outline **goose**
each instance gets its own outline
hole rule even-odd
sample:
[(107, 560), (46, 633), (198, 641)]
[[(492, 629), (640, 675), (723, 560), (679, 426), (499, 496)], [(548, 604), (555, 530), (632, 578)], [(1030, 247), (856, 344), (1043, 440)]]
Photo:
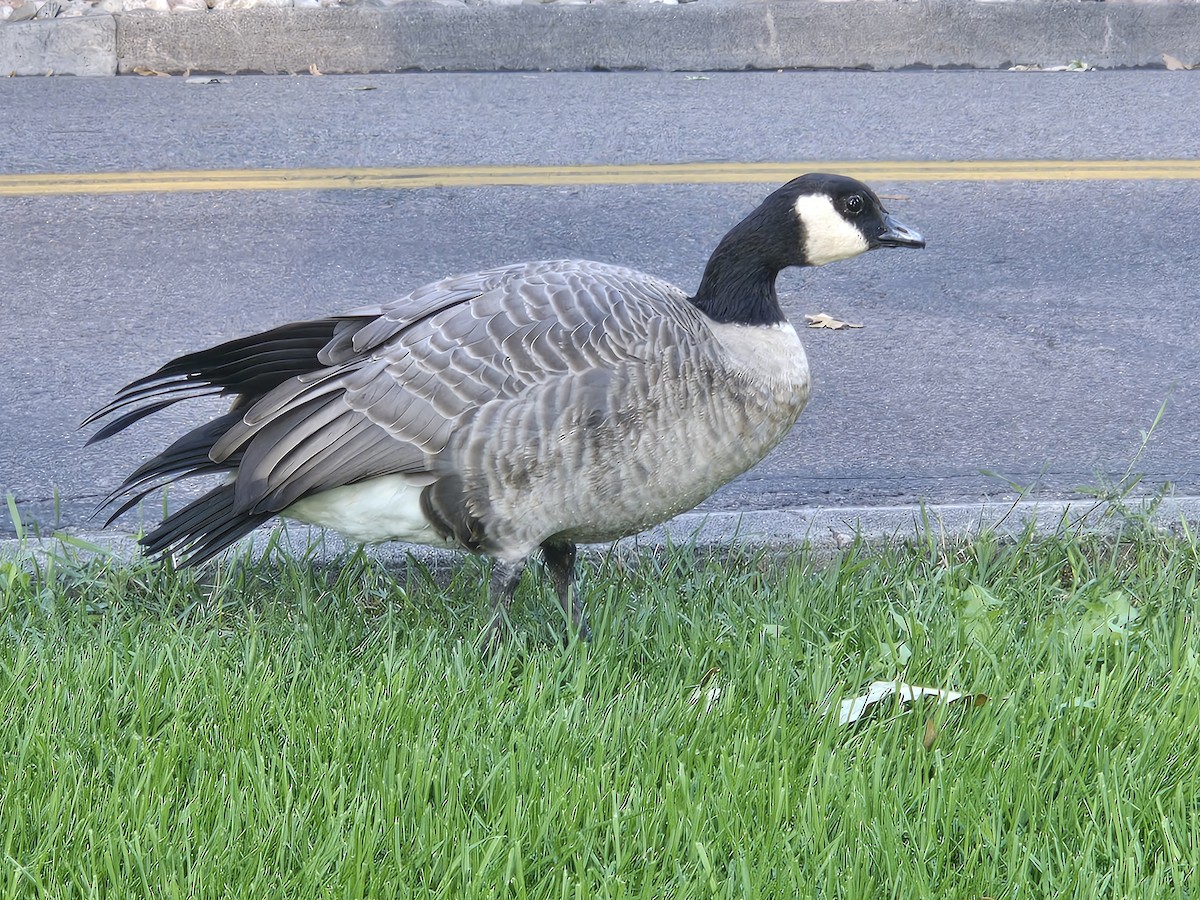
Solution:
[(507, 613), (527, 562), (539, 551), (565, 617), (580, 639), (591, 639), (583, 605), (575, 589), (577, 544), (607, 542), (638, 533), (692, 508), (762, 459), (791, 429), (810, 395), (810, 373), (803, 346), (777, 300), (776, 275), (787, 267), (820, 266), (877, 248), (922, 248), (926, 240), (891, 216), (871, 188), (846, 176), (807, 173), (774, 191), (719, 242), (693, 295), (658, 277), (613, 264), (576, 259), (528, 262), (445, 278), (381, 305), (282, 326), (178, 357), (125, 387), (83, 424), (107, 420), (87, 442), (103, 440), (180, 401), (211, 394), (233, 398), (228, 411), (186, 433), (133, 471), (101, 505), (116, 506), (105, 527), (157, 488), (191, 476), (220, 474), (222, 481), (139, 539), (146, 553), (200, 565), (275, 516), (333, 529), (358, 542), (402, 541), (475, 552), (493, 559), (488, 595), (491, 617), (480, 638), (485, 647), (496, 647), (512, 634)]

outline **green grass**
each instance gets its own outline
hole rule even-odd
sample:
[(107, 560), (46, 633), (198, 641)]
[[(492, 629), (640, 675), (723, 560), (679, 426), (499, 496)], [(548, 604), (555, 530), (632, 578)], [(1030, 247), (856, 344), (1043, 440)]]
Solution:
[[(147, 563), (24, 554), (0, 561), (0, 896), (69, 898), (576, 897), (1068, 898), (1200, 897), (1200, 634), (1196, 628), (1200, 543), (1186, 528), (1181, 535), (1127, 534), (1119, 541), (1072, 537), (850, 550), (833, 560), (748, 554), (718, 557), (680, 550), (590, 562), (583, 581), (597, 640), (563, 649), (549, 586), (534, 578), (517, 598), (517, 627), (531, 639), (488, 662), (472, 646), (485, 619), (482, 563), (466, 559), (446, 585), (414, 565), (398, 583), (361, 553), (323, 570), (299, 563), (235, 561), (198, 576)], [(840, 726), (828, 710), (875, 680), (896, 679), (988, 695), (984, 706), (926, 704), (910, 711), (886, 702), (856, 726)]]

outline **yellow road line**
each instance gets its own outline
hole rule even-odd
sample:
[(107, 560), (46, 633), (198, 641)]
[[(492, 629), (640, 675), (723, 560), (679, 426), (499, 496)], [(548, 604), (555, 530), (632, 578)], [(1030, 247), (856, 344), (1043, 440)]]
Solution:
[(265, 191), (382, 189), (516, 185), (627, 185), (650, 184), (781, 183), (807, 171), (833, 171), (876, 182), (954, 181), (959, 182), (1200, 180), (1200, 159), (1149, 159), (1137, 160), (838, 161), (830, 160), (746, 163), (733, 162), (626, 165), (406, 167), (191, 170), (147, 172), (22, 174), (0, 175), (0, 196), (35, 196), (77, 194), (150, 193), (209, 191)]

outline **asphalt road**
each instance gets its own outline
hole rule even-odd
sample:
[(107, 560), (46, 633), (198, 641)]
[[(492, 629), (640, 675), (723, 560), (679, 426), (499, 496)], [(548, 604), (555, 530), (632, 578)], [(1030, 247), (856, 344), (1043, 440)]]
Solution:
[[(819, 270), (785, 273), (780, 290), (794, 322), (818, 311), (863, 324), (860, 330), (805, 332), (817, 390), (794, 433), (766, 462), (706, 504), (716, 511), (1014, 498), (1005, 477), (1057, 499), (1125, 472), (1165, 400), (1166, 412), (1133, 470), (1184, 495), (1200, 495), (1200, 354), (1197, 231), (1200, 181), (1142, 179), (1133, 168), (1118, 180), (875, 180), (894, 212), (930, 240), (927, 252), (879, 253)], [(0, 174), (318, 167), (533, 165), (870, 160), (984, 161), (1197, 158), (1200, 73), (802, 73), (417, 75), (231, 79), (229, 84), (189, 85), (179, 78), (0, 79)], [(0, 489), (43, 526), (78, 526), (123, 473), (204, 412), (180, 407), (127, 435), (85, 450), (78, 422), (123, 384), (177, 354), (290, 320), (369, 304), (445, 274), (523, 259), (578, 256), (632, 264), (692, 288), (717, 239), (771, 189), (765, 184), (691, 183), (442, 187), (418, 189), (176, 192), (50, 195), (34, 187), (0, 198), (0, 328), (6, 348), (0, 363)]]

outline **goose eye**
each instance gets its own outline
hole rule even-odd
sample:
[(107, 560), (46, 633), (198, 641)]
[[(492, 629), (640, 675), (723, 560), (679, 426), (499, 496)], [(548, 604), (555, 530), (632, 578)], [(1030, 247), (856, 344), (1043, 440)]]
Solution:
[(861, 195), (853, 194), (846, 199), (845, 204), (846, 211), (852, 215), (858, 215), (863, 211), (865, 204)]

